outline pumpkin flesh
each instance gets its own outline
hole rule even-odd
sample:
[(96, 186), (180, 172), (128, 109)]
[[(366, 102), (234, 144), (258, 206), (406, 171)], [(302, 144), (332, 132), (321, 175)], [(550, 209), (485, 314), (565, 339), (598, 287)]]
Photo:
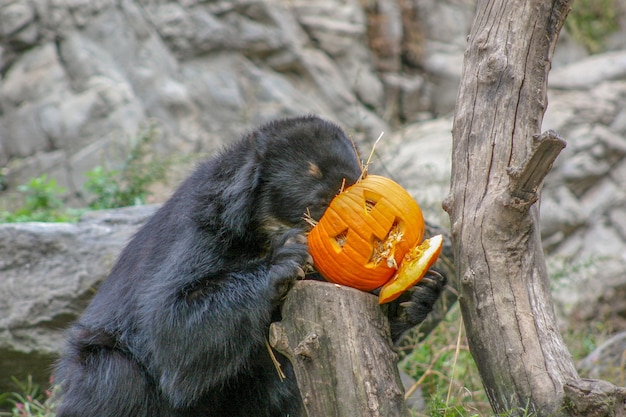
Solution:
[(394, 300), (409, 288), (421, 280), (439, 257), (443, 243), (443, 235), (436, 235), (411, 249), (406, 255), (395, 276), (382, 287), (379, 294), (379, 304), (387, 303)]

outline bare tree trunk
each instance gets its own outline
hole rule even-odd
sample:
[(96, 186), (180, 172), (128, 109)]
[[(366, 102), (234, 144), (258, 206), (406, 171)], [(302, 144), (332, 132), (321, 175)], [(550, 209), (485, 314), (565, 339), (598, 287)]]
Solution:
[(378, 304), (377, 296), (348, 287), (317, 281), (299, 281), (290, 291), (283, 305), (283, 321), (272, 324), (270, 331), (270, 343), (274, 348), (288, 357), (293, 365), (306, 412), (309, 417), (337, 417), (352, 416), (375, 417), (408, 417), (409, 413), (406, 405), (397, 367), (397, 357), (392, 345), (387, 320)]
[(547, 79), (555, 43), (573, 0), (484, 0), (479, 2), (476, 16), (469, 38), (453, 126), (452, 191), (444, 205), (451, 219), (455, 256), (460, 285), (460, 301), (471, 351), (476, 361), (491, 404), (496, 413), (525, 409), (540, 416), (557, 415), (561, 410), (565, 381), (578, 378), (569, 353), (557, 329), (540, 238), (537, 201), (544, 178), (565, 143), (552, 132), (540, 134), (541, 123), (547, 102), (546, 95)]

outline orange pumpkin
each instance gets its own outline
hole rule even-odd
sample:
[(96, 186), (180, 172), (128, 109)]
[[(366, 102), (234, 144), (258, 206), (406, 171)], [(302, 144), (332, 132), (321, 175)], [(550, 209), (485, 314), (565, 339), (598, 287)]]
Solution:
[(336, 196), (331, 202), (321, 219), (313, 228), (308, 237), (309, 250), (314, 260), (315, 268), (329, 281), (367, 291), (375, 289), (386, 283), (395, 273), (408, 251), (422, 241), (424, 230), (424, 220), (419, 206), (402, 186), (387, 178), (374, 175), (368, 175)]

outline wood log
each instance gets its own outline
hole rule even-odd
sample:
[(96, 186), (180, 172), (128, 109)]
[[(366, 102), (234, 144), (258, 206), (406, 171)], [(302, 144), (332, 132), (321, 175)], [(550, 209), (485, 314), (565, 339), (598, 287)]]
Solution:
[(404, 400), (404, 394), (397, 367), (397, 355), (393, 349), (387, 319), (378, 303), (377, 296), (351, 288), (325, 282), (313, 281), (298, 281), (290, 291), (283, 305), (283, 318), (281, 322), (273, 323), (270, 329), (270, 345), (290, 359), (293, 364), (305, 409), (309, 417), (344, 417), (348, 416), (371, 417), (406, 417), (410, 416)]

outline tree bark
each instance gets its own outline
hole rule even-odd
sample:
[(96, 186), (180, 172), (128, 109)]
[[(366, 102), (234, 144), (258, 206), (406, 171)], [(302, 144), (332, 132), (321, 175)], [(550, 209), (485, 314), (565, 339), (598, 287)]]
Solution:
[(565, 381), (578, 379), (571, 357), (558, 332), (540, 238), (538, 200), (543, 180), (565, 143), (553, 132), (539, 133), (546, 104), (547, 79), (555, 43), (573, 0), (479, 0), (476, 17), (468, 41), (453, 127), (452, 190), (444, 205), (450, 216), (457, 272), (460, 280), (460, 302), (470, 348), (475, 359), (491, 404), (496, 413), (526, 410), (541, 416), (561, 414)]
[(270, 345), (289, 358), (293, 365), (305, 408), (309, 417), (342, 417), (346, 416), (397, 417), (409, 417), (397, 368), (397, 357), (392, 345), (387, 320), (378, 304), (377, 296), (348, 287), (317, 281), (299, 281), (290, 291), (283, 305), (283, 321), (271, 324), (270, 333)]

